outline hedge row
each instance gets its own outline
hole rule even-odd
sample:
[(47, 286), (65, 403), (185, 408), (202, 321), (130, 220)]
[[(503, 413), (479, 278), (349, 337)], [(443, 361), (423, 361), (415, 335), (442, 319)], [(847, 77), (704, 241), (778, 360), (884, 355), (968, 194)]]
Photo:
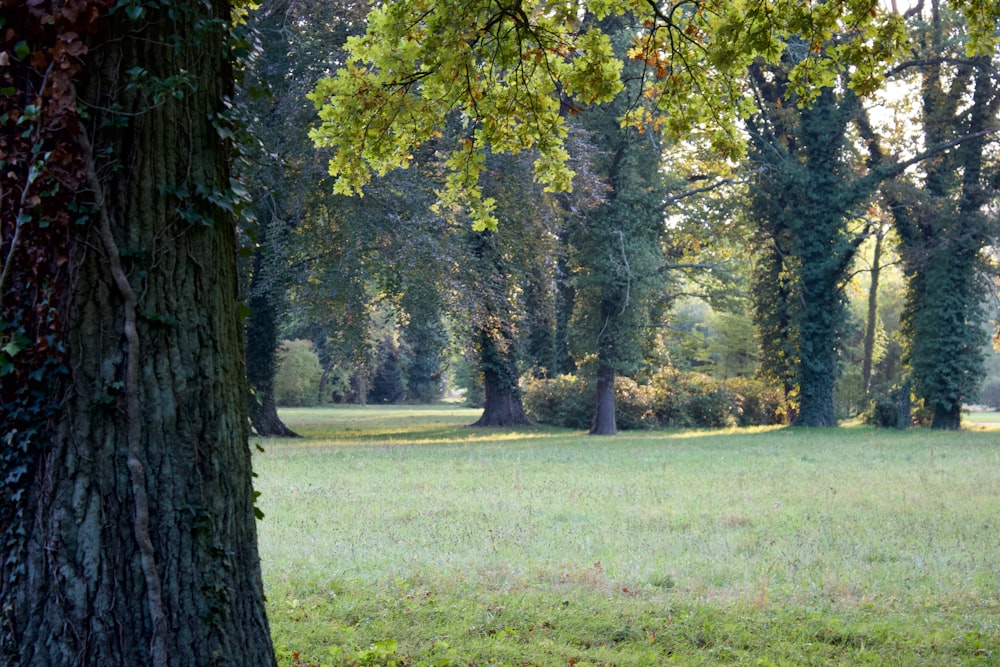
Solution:
[[(735, 378), (721, 382), (703, 374), (664, 371), (651, 378), (649, 382), (641, 385), (626, 377), (616, 378), (616, 420), (619, 429), (644, 429), (660, 427), (712, 427), (764, 425), (784, 422), (785, 412), (782, 392), (760, 381), (748, 378)], [(589, 428), (595, 408), (595, 387), (586, 379), (573, 375), (563, 375), (550, 380), (528, 379), (523, 386), (524, 405), (529, 417), (535, 422), (581, 429)]]

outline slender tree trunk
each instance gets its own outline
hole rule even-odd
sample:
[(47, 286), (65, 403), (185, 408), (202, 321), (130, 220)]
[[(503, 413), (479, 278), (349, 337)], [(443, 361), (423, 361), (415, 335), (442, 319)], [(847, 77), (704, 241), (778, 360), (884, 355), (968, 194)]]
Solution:
[[(6, 664), (48, 666), (274, 665), (257, 552), (235, 256), (235, 226), (231, 211), (213, 204), (231, 195), (225, 152), (216, 129), (228, 90), (227, 3), (142, 4), (143, 16), (129, 19), (125, 10), (103, 17), (87, 54), (89, 76), (78, 82), (79, 106), (89, 112), (77, 140), (86, 159), (79, 201), (89, 218), (77, 227), (69, 258), (73, 277), (64, 295), (68, 377), (58, 416), (48, 426), (47, 445), (34, 462), (24, 495), (17, 568), (4, 568), (2, 602)], [(167, 85), (162, 98), (145, 85)], [(104, 3), (78, 9), (105, 12)], [(126, 86), (140, 71), (148, 79)]]
[(598, 368), (596, 407), (590, 431), (590, 435), (615, 435), (617, 432), (615, 410), (615, 393), (614, 389), (615, 373), (614, 369), (611, 365), (602, 363)]
[(867, 307), (867, 318), (863, 344), (862, 379), (862, 395), (866, 398), (870, 397), (874, 352), (874, 347), (877, 324), (877, 314), (878, 292), (880, 278), (882, 247), (884, 234), (881, 223), (875, 237)]

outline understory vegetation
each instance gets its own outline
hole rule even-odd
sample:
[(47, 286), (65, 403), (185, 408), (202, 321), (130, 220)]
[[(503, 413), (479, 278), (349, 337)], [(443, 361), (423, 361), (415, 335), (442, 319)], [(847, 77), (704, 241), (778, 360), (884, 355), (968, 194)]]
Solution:
[[(615, 378), (616, 418), (618, 427), (625, 430), (665, 427), (710, 427), (775, 425), (786, 422), (786, 401), (780, 390), (762, 381), (752, 378), (734, 378), (718, 380), (702, 373), (675, 371), (667, 368), (640, 384), (631, 378), (620, 376)], [(550, 380), (527, 379), (524, 389), (524, 404), (529, 417), (538, 423), (577, 429), (589, 428), (596, 396), (594, 384), (579, 376), (563, 375)]]
[(718, 430), (648, 430), (599, 441), (572, 430), (537, 426), (514, 430), (466, 429), (479, 413), (463, 407), (298, 408), (281, 414), (303, 439), (265, 441), (255, 460), (261, 510), (260, 545), (272, 632), (281, 666), (523, 665), (810, 664), (989, 665), (1000, 659), (1000, 564), (995, 542), (1000, 524), (1000, 431), (969, 422), (962, 433), (853, 427), (829, 430), (770, 427)]

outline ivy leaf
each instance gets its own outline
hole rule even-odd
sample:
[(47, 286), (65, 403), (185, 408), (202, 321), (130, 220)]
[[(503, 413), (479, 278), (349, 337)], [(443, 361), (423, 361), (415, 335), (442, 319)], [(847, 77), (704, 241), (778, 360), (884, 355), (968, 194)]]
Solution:
[(23, 60), (30, 54), (30, 48), (26, 41), (22, 40), (15, 45), (14, 50), (15, 55), (18, 59)]
[(21, 337), (20, 336), (10, 341), (4, 346), (0, 350), (10, 358), (15, 357), (19, 352), (23, 350), (25, 346), (21, 341)]

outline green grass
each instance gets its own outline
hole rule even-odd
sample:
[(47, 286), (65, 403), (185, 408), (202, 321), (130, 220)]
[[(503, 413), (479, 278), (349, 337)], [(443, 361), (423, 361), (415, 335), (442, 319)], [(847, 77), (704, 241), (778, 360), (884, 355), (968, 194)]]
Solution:
[(282, 416), (307, 439), (265, 441), (255, 460), (264, 519), (258, 527), (272, 629), (282, 665), (516, 665), (801, 664), (1000, 665), (1000, 432), (983, 425), (962, 433), (875, 430), (855, 426), (834, 430), (774, 429), (628, 433), (610, 439), (539, 427), (509, 432), (464, 428), (478, 413), (460, 408), (371, 408), (288, 410)]

